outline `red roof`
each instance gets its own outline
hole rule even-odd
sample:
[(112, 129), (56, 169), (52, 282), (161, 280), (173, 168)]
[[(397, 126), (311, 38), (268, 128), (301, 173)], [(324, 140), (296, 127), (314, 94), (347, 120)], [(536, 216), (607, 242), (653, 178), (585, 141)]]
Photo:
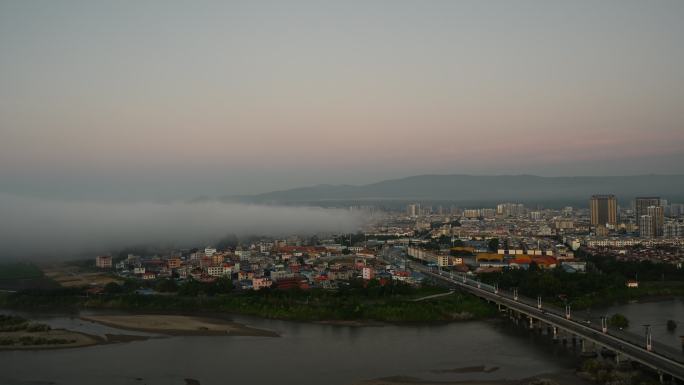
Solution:
[(528, 256), (524, 255), (519, 255), (517, 256), (508, 263), (523, 264), (527, 264), (531, 263), (532, 260), (533, 259)]
[(557, 264), (557, 262), (556, 258), (549, 256), (536, 256), (532, 259), (536, 264), (541, 265), (543, 265), (548, 266)]

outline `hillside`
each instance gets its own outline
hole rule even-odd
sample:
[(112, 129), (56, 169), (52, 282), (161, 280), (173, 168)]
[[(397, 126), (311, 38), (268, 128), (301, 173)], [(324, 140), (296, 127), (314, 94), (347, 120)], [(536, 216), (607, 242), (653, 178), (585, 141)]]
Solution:
[(671, 201), (684, 202), (684, 175), (650, 175), (594, 177), (544, 177), (528, 175), (478, 176), (472, 175), (421, 175), (357, 186), (349, 185), (321, 185), (247, 196), (231, 197), (227, 199), (253, 203), (308, 204), (341, 201), (407, 201), (411, 200), (428, 201), (478, 202), (513, 201), (529, 202), (534, 201), (567, 201), (572, 202), (585, 201), (593, 194), (611, 193), (617, 195), (619, 200), (625, 203), (639, 195), (660, 196)]

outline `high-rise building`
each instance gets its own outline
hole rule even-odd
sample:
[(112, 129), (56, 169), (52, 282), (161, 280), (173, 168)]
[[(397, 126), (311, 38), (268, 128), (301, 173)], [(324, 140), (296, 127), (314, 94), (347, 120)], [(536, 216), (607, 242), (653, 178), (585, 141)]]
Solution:
[(505, 217), (517, 217), (523, 215), (525, 211), (524, 205), (517, 203), (502, 203), (497, 205), (496, 214)]
[(615, 196), (611, 194), (606, 195), (593, 195), (590, 200), (591, 226), (598, 226), (615, 227), (617, 223), (617, 201)]
[(670, 205), (670, 210), (669, 215), (672, 217), (676, 218), (681, 216), (684, 215), (684, 204), (680, 204), (674, 203)]
[(669, 222), (664, 224), (663, 229), (663, 236), (666, 238), (684, 238), (684, 223), (678, 222)]
[(408, 205), (407, 206), (407, 216), (415, 218), (415, 217), (419, 216), (421, 208), (420, 209), (420, 204), (410, 204)]
[(662, 206), (650, 206), (646, 208), (646, 215), (639, 216), (639, 230), (640, 236), (646, 238), (659, 237), (664, 235), (664, 211)]
[(480, 210), (480, 212), (481, 216), (485, 218), (494, 218), (496, 215), (496, 210), (492, 208), (484, 208)]
[(521, 203), (499, 203), (496, 207), (496, 214), (506, 217), (516, 217), (525, 214), (525, 206)]
[(649, 215), (643, 215), (639, 217), (639, 224), (640, 236), (644, 238), (651, 238), (654, 236), (653, 231), (653, 218)]
[(508, 209), (508, 205), (510, 204), (504, 203), (497, 205), (497, 215), (508, 216), (510, 215)]
[(96, 267), (101, 268), (111, 268), (112, 266), (112, 257), (110, 256), (97, 256), (96, 259)]
[(635, 213), (637, 221), (644, 215), (648, 215), (647, 210), (649, 206), (660, 206), (661, 201), (660, 197), (635, 197)]
[(662, 206), (649, 206), (647, 209), (647, 215), (651, 216), (652, 220), (652, 232), (653, 236), (658, 237), (663, 235), (664, 215), (664, 211)]
[(481, 216), (481, 211), (478, 209), (465, 209), (463, 212), (463, 216), (470, 219), (475, 218), (477, 218)]

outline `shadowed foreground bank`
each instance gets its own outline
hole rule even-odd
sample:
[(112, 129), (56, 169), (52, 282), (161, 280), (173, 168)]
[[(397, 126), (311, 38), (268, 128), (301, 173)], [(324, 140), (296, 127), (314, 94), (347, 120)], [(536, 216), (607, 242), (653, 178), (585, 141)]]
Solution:
[(432, 287), (415, 288), (406, 285), (394, 284), (383, 286), (358, 286), (336, 291), (318, 289), (304, 290), (268, 290), (237, 292), (215, 284), (205, 284), (197, 282), (187, 282), (172, 292), (144, 295), (115, 284), (109, 285), (102, 294), (91, 295), (86, 288), (74, 288), (50, 290), (30, 290), (14, 293), (0, 293), (0, 307), (31, 310), (106, 309), (140, 312), (175, 312), (184, 314), (205, 312), (252, 315), (265, 318), (302, 321), (339, 321), (408, 323), (419, 322), (441, 322), (480, 319), (496, 315), (496, 308), (474, 297), (459, 293), (424, 301), (413, 300), (427, 295), (444, 292), (443, 289)]

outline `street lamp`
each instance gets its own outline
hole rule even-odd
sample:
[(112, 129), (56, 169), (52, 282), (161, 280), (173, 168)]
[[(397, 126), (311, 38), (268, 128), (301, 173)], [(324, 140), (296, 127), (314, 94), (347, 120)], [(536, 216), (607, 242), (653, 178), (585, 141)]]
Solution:
[(650, 324), (646, 324), (644, 325), (643, 325), (645, 329), (646, 345), (646, 350), (650, 352), (651, 350), (652, 352), (652, 339), (651, 326)]

